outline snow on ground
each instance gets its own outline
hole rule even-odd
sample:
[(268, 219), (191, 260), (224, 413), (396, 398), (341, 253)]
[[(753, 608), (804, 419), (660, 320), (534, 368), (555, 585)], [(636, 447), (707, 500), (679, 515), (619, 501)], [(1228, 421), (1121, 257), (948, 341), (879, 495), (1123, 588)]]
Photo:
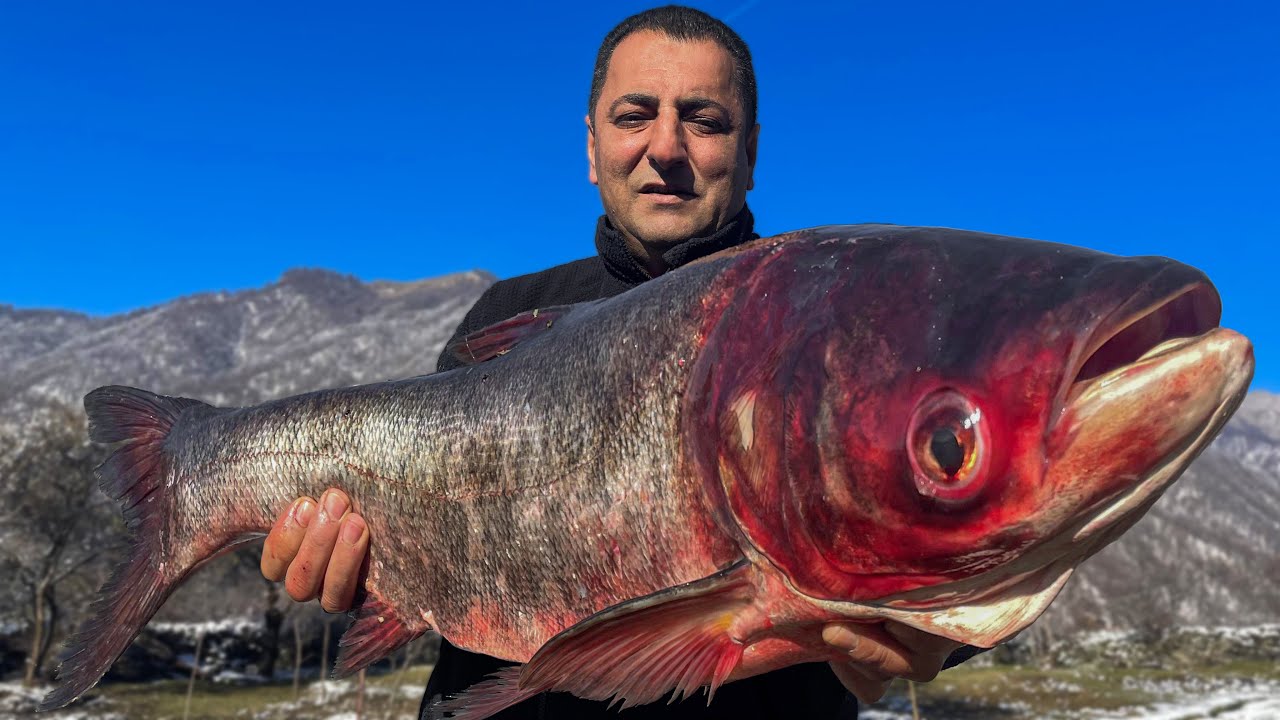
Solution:
[(188, 638), (192, 643), (200, 634), (211, 635), (221, 634), (238, 635), (250, 635), (263, 625), (259, 620), (245, 617), (234, 617), (225, 619), (200, 622), (152, 622), (147, 626), (157, 632), (176, 634)]
[[(1212, 687), (1190, 687), (1184, 684), (1143, 683), (1141, 688), (1164, 699), (1149, 704), (1112, 710), (1092, 709), (1087, 708), (1047, 713), (1016, 703), (1000, 704), (1001, 717), (1020, 720), (1208, 720), (1280, 720), (1280, 683), (1241, 681), (1214, 683)], [(860, 712), (860, 720), (911, 720), (912, 714), (908, 700), (901, 696), (895, 696)], [(926, 708), (921, 714), (926, 717), (945, 717)], [(976, 708), (967, 717), (979, 717), (982, 709)]]
[(20, 681), (0, 682), (0, 720), (14, 720), (37, 717), (49, 720), (127, 720), (123, 715), (108, 711), (93, 700), (88, 701), (68, 709), (37, 715), (35, 712), (44, 696), (53, 688), (49, 685), (37, 686), (30, 688), (24, 687)]
[(1273, 688), (1264, 692), (1245, 695), (1226, 693), (1139, 708), (1109, 712), (1093, 711), (1076, 716), (1093, 720), (1127, 720), (1131, 719), (1154, 720), (1198, 720), (1209, 718), (1216, 720), (1275, 720), (1280, 717), (1280, 688)]
[[(1049, 715), (1008, 707), (1002, 708), (1011, 714), (1001, 713), (1001, 717), (1025, 720), (1065, 720), (1069, 719), (1098, 720), (1208, 720), (1277, 720), (1280, 716), (1280, 697), (1241, 697), (1225, 695), (1208, 698), (1201, 698), (1191, 702), (1182, 702), (1110, 711), (1091, 710), (1067, 712)], [(859, 715), (860, 720), (912, 720), (911, 708), (904, 702), (882, 707), (863, 709)], [(926, 711), (924, 717), (943, 717)]]
[(1218, 720), (1274, 720), (1280, 717), (1280, 683), (1245, 679), (1193, 679), (1180, 681), (1124, 683), (1126, 687), (1142, 690), (1163, 699), (1141, 708), (1109, 713), (1094, 710), (1080, 717), (1110, 720), (1121, 718), (1150, 718), (1154, 720), (1194, 720), (1200, 718), (1214, 718)]
[[(1245, 645), (1280, 635), (1280, 623), (1266, 623), (1252, 626), (1184, 626), (1173, 629), (1173, 634), (1189, 636), (1201, 636), (1217, 638)], [(1082, 647), (1088, 647), (1115, 643), (1130, 644), (1139, 643), (1140, 632), (1135, 630), (1101, 630), (1080, 634), (1062, 642)]]

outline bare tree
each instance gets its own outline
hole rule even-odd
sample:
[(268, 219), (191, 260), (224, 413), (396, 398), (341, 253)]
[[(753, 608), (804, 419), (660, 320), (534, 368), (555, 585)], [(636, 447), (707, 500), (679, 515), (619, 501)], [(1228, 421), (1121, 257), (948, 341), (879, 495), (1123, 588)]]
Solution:
[(266, 580), (261, 574), (259, 568), (261, 545), (255, 544), (247, 548), (242, 548), (235, 551), (235, 565), (250, 576), (249, 585), (257, 585), (263, 590), (262, 617), (263, 626), (262, 651), (257, 663), (261, 677), (269, 679), (275, 675), (275, 667), (280, 655), (280, 635), (286, 613), (289, 608), (281, 609), (281, 584)]
[(83, 609), (78, 601), (87, 598), (101, 576), (104, 554), (119, 537), (119, 528), (106, 498), (97, 490), (91, 470), (105, 457), (103, 451), (88, 444), (82, 418), (67, 408), (52, 414), (38, 428), (30, 428), (27, 438), (13, 452), (0, 460), (0, 492), (10, 512), (0, 523), (0, 573), (12, 579), (10, 590), (21, 598), (31, 633), (24, 682), (30, 686), (40, 677), (53, 640), (66, 620), (77, 621)]

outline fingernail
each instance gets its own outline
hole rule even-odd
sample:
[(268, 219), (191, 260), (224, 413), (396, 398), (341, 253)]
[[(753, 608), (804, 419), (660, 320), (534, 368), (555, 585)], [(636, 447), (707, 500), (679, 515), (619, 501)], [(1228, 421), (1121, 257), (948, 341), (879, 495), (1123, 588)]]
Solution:
[(364, 531), (364, 524), (362, 519), (355, 515), (351, 515), (345, 519), (341, 535), (342, 541), (349, 545), (354, 545), (359, 541)]
[(298, 527), (305, 528), (308, 526), (314, 514), (315, 507), (309, 499), (303, 499), (294, 504), (293, 510), (293, 521)]
[(347, 506), (345, 499), (340, 493), (331, 491), (326, 494), (324, 501), (324, 510), (329, 519), (338, 519), (345, 513)]

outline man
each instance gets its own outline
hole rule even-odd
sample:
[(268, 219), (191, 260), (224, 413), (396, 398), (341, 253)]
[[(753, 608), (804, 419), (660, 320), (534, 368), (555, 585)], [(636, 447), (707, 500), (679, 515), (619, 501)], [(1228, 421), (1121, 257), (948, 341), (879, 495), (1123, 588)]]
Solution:
[[(597, 59), (586, 120), (589, 180), (599, 187), (604, 212), (596, 228), (596, 256), (495, 284), (478, 300), (455, 333), (455, 339), (526, 310), (611, 297), (685, 263), (756, 237), (745, 198), (752, 185), (758, 138), (755, 79), (748, 48), (728, 26), (696, 10), (671, 6), (643, 12), (623, 21), (605, 37)], [(824, 630), (823, 639), (850, 654), (848, 662), (796, 666), (724, 686), (710, 706), (694, 700), (671, 706), (655, 704), (628, 710), (629, 718), (828, 718), (856, 716), (856, 706), (845, 690), (868, 702), (881, 698), (892, 677), (931, 680), (958, 644), (904, 627), (833, 624)], [(330, 490), (320, 502), (301, 497), (276, 523), (263, 550), (262, 571), (270, 580), (284, 580), (290, 596), (299, 601), (320, 597), (323, 608), (336, 613), (351, 607), (368, 541), (367, 528), (340, 491)], [(507, 663), (462, 651), (445, 642), (427, 690), (424, 708), (434, 696), (457, 694)], [(494, 716), (501, 719), (615, 717), (603, 703), (587, 702), (562, 693), (542, 695)], [(452, 369), (458, 362), (446, 354), (438, 362), (439, 371)]]

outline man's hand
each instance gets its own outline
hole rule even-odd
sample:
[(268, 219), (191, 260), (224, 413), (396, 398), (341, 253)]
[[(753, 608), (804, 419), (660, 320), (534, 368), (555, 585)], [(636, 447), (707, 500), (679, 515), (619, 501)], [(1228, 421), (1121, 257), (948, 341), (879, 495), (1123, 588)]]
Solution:
[(339, 489), (328, 489), (318, 502), (308, 497), (298, 498), (287, 511), (280, 515), (266, 539), (261, 559), (261, 572), (268, 580), (277, 581), (284, 580), (286, 592), (296, 601), (303, 602), (318, 597), (324, 610), (332, 613), (343, 612), (351, 608), (368, 548), (368, 528), (362, 517), (350, 511), (351, 504), (347, 495)]
[(932, 635), (898, 623), (888, 622), (876, 625), (849, 623), (827, 625), (822, 631), (823, 641), (849, 654), (849, 662), (834, 661), (829, 664), (846, 689), (863, 703), (872, 703), (882, 698), (894, 677), (901, 677), (918, 682), (929, 682), (939, 673), (945, 661), (961, 644), (948, 639)]

